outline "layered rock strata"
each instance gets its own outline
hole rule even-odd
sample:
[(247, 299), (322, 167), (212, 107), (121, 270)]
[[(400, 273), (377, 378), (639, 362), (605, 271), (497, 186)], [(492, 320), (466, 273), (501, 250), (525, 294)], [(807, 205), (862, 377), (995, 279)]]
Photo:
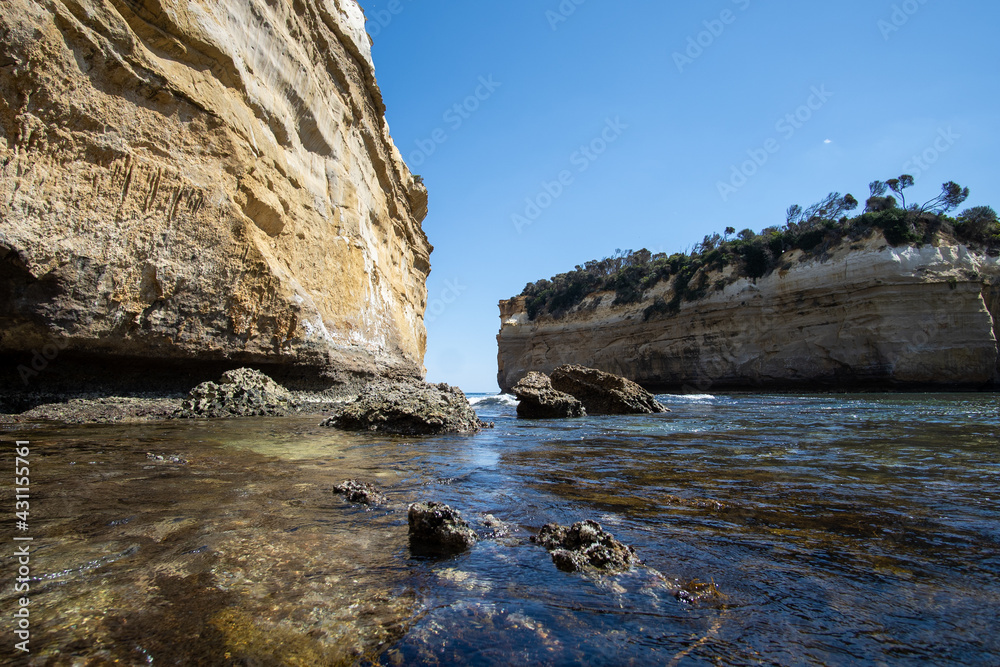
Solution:
[(543, 314), (533, 321), (528, 318), (524, 297), (500, 302), (502, 327), (498, 336), (498, 384), (505, 392), (530, 371), (549, 373), (562, 364), (578, 364), (622, 375), (654, 390), (703, 392), (726, 389), (751, 389), (996, 388), (1000, 383), (1000, 259), (957, 245), (891, 247), (879, 236), (849, 247), (847, 243), (822, 259), (806, 258), (799, 250), (788, 254), (783, 269), (756, 280), (735, 277), (731, 268), (706, 276), (709, 293), (694, 302), (682, 301), (678, 313), (663, 313), (648, 309), (657, 296), (669, 303), (674, 295), (668, 280), (650, 289), (642, 303), (614, 307), (614, 292), (590, 295), (575, 310), (557, 319)]
[(301, 368), (303, 373), (338, 379), (376, 375), (421, 376), (426, 334), (423, 321), (431, 247), (420, 226), (427, 209), (427, 190), (407, 169), (389, 135), (360, 7), (352, 0), (304, 0), (276, 3), (263, 0), (73, 0), (8, 0), (0, 9), (0, 350), (26, 360), (46, 349), (50, 368), (35, 381), (72, 362), (115, 373), (115, 360), (164, 361), (178, 372), (212, 362)]

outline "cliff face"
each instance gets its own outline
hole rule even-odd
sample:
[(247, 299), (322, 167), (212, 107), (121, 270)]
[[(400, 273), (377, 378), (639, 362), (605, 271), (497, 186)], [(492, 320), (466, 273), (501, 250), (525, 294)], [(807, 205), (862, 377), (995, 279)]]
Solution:
[(389, 135), (360, 8), (351, 0), (5, 0), (0, 15), (0, 352), (27, 353), (47, 345), (98, 359), (129, 358), (293, 365), (308, 373), (421, 375), (426, 336), (423, 320), (431, 248), (419, 224), (426, 214), (427, 190), (409, 173)]
[[(683, 302), (679, 313), (654, 315), (645, 321), (643, 312), (657, 294), (669, 302), (672, 292), (665, 282), (653, 288), (643, 303), (614, 307), (614, 293), (591, 295), (574, 311), (556, 320), (547, 315), (529, 322), (523, 297), (500, 302), (502, 327), (498, 337), (499, 386), (506, 391), (530, 370), (549, 372), (563, 363), (580, 364), (623, 375), (653, 389), (704, 392), (727, 389), (819, 389), (952, 387), (977, 388), (1000, 385), (1000, 360), (997, 343), (1000, 332), (1000, 259), (971, 252), (963, 246), (888, 247), (880, 237), (852, 250), (845, 245), (825, 260), (800, 261), (800, 250), (787, 256), (791, 267), (756, 280), (739, 279), (695, 302)], [(727, 274), (713, 274), (711, 284)]]

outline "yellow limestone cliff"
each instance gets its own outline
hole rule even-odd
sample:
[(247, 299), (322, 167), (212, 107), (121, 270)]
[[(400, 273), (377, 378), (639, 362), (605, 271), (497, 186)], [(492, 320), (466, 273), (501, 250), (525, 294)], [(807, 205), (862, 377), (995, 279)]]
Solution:
[(21, 353), (58, 341), (58, 348), (96, 357), (289, 365), (326, 375), (421, 375), (426, 336), (423, 320), (431, 248), (420, 226), (427, 209), (427, 190), (408, 170), (390, 138), (360, 7), (352, 0), (4, 0), (0, 14), (0, 352)]
[(678, 313), (644, 314), (655, 296), (671, 300), (671, 287), (664, 281), (649, 291), (642, 303), (614, 307), (614, 292), (591, 295), (573, 311), (557, 319), (547, 314), (530, 321), (523, 296), (500, 302), (502, 328), (498, 336), (498, 384), (506, 392), (529, 371), (549, 372), (563, 363), (579, 364), (622, 375), (650, 388), (671, 391), (703, 392), (738, 389), (988, 388), (1000, 382), (1000, 259), (959, 245), (890, 247), (880, 235), (852, 248), (845, 245), (824, 259), (806, 258), (799, 250), (788, 254), (786, 268), (756, 280), (713, 273), (709, 285), (719, 280), (721, 286), (695, 302), (683, 302)]

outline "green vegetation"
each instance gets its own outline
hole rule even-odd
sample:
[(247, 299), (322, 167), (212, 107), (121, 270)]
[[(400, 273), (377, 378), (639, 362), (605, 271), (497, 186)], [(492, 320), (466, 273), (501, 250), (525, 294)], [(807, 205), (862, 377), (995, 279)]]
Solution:
[[(987, 206), (974, 207), (953, 218), (946, 215), (967, 200), (970, 191), (953, 182), (944, 183), (940, 194), (922, 205), (906, 205), (905, 190), (914, 184), (913, 176), (903, 175), (896, 179), (869, 183), (870, 194), (863, 214), (853, 217), (846, 216), (860, 205), (852, 195), (833, 192), (821, 201), (805, 209), (797, 205), (788, 208), (784, 227), (769, 227), (758, 234), (747, 228), (737, 234), (734, 227), (726, 227), (724, 237), (717, 233), (707, 236), (688, 253), (654, 254), (647, 250), (617, 250), (611, 257), (589, 261), (569, 272), (528, 284), (520, 294), (527, 299), (526, 307), (529, 318), (534, 319), (541, 313), (558, 318), (583, 302), (586, 297), (604, 291), (614, 291), (614, 305), (638, 303), (644, 300), (646, 292), (661, 281), (672, 280), (673, 295), (669, 302), (657, 296), (644, 311), (645, 319), (677, 312), (682, 302), (697, 300), (709, 292), (709, 274), (729, 266), (734, 266), (733, 280), (744, 277), (756, 280), (783, 266), (790, 269), (784, 254), (794, 250), (802, 251), (805, 257), (821, 257), (846, 241), (858, 241), (878, 231), (893, 246), (930, 243), (940, 235), (950, 236), (961, 242), (995, 251), (1000, 249), (1000, 224), (995, 211)], [(724, 290), (726, 280), (716, 280), (711, 287)]]

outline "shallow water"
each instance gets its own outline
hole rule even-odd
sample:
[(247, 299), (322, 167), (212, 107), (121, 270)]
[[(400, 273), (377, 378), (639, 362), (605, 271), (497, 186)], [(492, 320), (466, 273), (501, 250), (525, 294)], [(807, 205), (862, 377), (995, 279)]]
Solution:
[[(317, 426), (318, 418), (74, 427), (40, 425), (2, 432), (8, 466), (14, 438), (31, 440), (32, 499), (29, 532), (32, 537), (31, 664), (350, 664), (357, 661), (384, 664), (721, 665), (997, 664), (1000, 642), (995, 629), (1000, 612), (1000, 418), (997, 395), (660, 397), (675, 410), (667, 415), (589, 418), (560, 422), (517, 422), (511, 400), (473, 396), (480, 417), (497, 422), (497, 429), (477, 435), (410, 439), (344, 434)], [(635, 549), (645, 564), (622, 576), (598, 577), (560, 572), (528, 537), (546, 522), (568, 523), (591, 517)], [(485, 538), (466, 554), (436, 560), (411, 555), (406, 532), (405, 505), (416, 500), (441, 500), (460, 510)], [(331, 486), (351, 476), (380, 484), (391, 506), (369, 511), (331, 494)], [(705, 590), (698, 582), (713, 582), (720, 594), (689, 603), (674, 597), (676, 589)], [(479, 521), (488, 512), (511, 525), (509, 535), (491, 537)], [(8, 619), (18, 597), (5, 581), (0, 608)], [(8, 548), (3, 569), (11, 580), (16, 566)], [(5, 485), (1, 502), (13, 507), (12, 489)]]

